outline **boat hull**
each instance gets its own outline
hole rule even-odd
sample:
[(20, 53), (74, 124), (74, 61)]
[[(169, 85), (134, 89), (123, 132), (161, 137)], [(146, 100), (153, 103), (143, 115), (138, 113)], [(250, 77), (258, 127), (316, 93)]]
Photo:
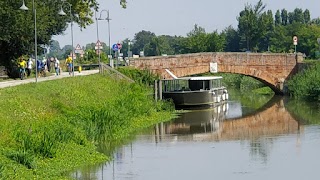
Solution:
[(207, 105), (211, 105), (215, 103), (215, 96), (212, 92), (208, 90), (203, 90), (205, 91), (185, 91), (169, 92), (165, 92), (163, 93), (163, 97), (166, 99), (172, 99), (175, 105), (178, 106), (196, 106)]

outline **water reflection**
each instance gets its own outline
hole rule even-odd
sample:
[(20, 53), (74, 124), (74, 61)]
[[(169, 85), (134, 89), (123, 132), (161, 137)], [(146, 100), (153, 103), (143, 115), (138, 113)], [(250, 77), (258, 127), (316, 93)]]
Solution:
[(108, 163), (92, 167), (79, 171), (73, 176), (77, 179), (147, 179), (209, 179), (213, 177), (224, 179), (298, 179), (305, 177), (302, 172), (308, 169), (307, 174), (310, 179), (317, 177), (316, 170), (320, 163), (317, 150), (320, 149), (320, 126), (309, 126), (301, 125), (301, 116), (288, 110), (289, 100), (278, 97), (274, 97), (263, 104), (248, 104), (244, 107), (239, 105), (239, 101), (233, 100), (218, 108), (202, 109), (183, 114), (172, 122), (158, 124), (147, 133), (137, 136), (136, 140), (118, 149), (114, 154), (114, 160)]

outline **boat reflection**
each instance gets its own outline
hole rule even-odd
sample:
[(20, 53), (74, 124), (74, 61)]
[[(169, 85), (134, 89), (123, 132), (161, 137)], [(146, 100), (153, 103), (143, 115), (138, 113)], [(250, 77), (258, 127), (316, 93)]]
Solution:
[[(213, 108), (201, 110), (193, 110), (183, 114), (172, 122), (158, 124), (160, 125), (155, 126), (154, 137), (155, 142), (164, 141), (217, 141), (240, 140), (250, 140), (265, 136), (279, 136), (285, 134), (294, 134), (301, 130), (299, 122), (285, 109), (283, 99), (275, 98), (254, 113), (237, 116), (238, 115), (232, 116), (237, 118), (228, 118), (227, 109), (234, 106), (228, 104), (229, 102), (220, 106)], [(230, 108), (228, 112), (233, 111)]]
[(229, 106), (227, 102), (222, 104), (214, 107), (207, 108), (199, 107), (196, 109), (189, 109), (188, 112), (180, 114), (177, 118), (170, 122), (166, 123), (161, 123), (156, 125), (154, 131), (155, 142), (166, 141), (178, 141), (189, 140), (187, 141), (193, 140), (196, 135), (199, 134), (206, 133), (215, 134), (219, 133), (222, 129), (221, 128), (222, 121), (226, 118), (226, 114)]

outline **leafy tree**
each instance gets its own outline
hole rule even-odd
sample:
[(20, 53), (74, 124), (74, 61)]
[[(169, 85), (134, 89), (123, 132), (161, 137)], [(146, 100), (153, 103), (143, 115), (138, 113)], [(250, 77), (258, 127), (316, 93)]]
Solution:
[(211, 33), (208, 33), (207, 36), (207, 42), (206, 40), (207, 48), (207, 52), (223, 52), (224, 48), (225, 48), (226, 44), (225, 36), (221, 35), (216, 31), (215, 31)]
[(239, 47), (240, 38), (237, 30), (235, 29), (231, 26), (228, 27), (222, 31), (221, 36), (223, 36), (226, 42), (224, 51), (229, 52), (236, 52), (240, 51), (240, 45)]
[(194, 29), (187, 34), (187, 39), (186, 44), (187, 42), (186, 46), (188, 50), (188, 54), (189, 53), (206, 52), (207, 50), (207, 35), (204, 28), (201, 27), (196, 24), (194, 25)]
[(316, 18), (311, 20), (311, 24), (313, 24), (320, 25), (320, 18)]
[(171, 55), (175, 54), (174, 49), (172, 47), (174, 44), (175, 43), (174, 40), (175, 37), (174, 37), (167, 35), (160, 35), (162, 36), (158, 36), (160, 47), (161, 55), (164, 54)]
[(153, 33), (149, 31), (148, 31), (143, 30), (135, 34), (135, 36), (133, 40), (133, 46), (132, 48), (133, 54), (139, 54), (141, 50), (142, 51), (143, 51), (146, 44), (150, 43), (153, 38), (157, 36)]
[(268, 11), (262, 14), (259, 22), (259, 26), (261, 30), (261, 36), (259, 44), (259, 50), (262, 51), (269, 51), (270, 41), (270, 39), (274, 31), (274, 22), (273, 15), (271, 10), (268, 10)]
[(301, 23), (304, 24), (305, 22), (304, 17), (304, 13), (302, 9), (300, 8), (296, 8), (293, 13), (293, 22)]
[(288, 34), (286, 27), (281, 25), (279, 26), (275, 26), (275, 29), (273, 34), (271, 35), (270, 40), (270, 51), (273, 52), (283, 53), (288, 52), (288, 46), (289, 48), (292, 42), (292, 39)]
[(276, 26), (281, 25), (281, 17), (280, 10), (277, 10), (275, 16), (275, 24)]
[(185, 37), (179, 36), (175, 36), (170, 38), (169, 37), (169, 42), (171, 49), (172, 47), (173, 53), (174, 54), (183, 54), (188, 53), (186, 45), (187, 43), (186, 44), (187, 38)]
[(160, 46), (159, 48), (160, 44), (159, 46), (159, 41), (158, 37), (153, 37), (149, 43), (144, 46), (144, 52), (145, 56), (156, 56), (161, 55)]
[(283, 9), (281, 11), (281, 15), (282, 25), (284, 25), (284, 26), (288, 24), (288, 14), (287, 10)]
[(308, 56), (311, 57), (315, 57), (315, 52), (319, 50), (319, 46), (316, 39), (320, 37), (320, 27), (316, 25), (312, 24), (310, 25), (306, 24), (308, 25), (300, 26), (300, 28), (298, 30), (297, 34), (299, 38), (299, 42), (297, 48), (298, 51), (304, 53)]
[(307, 24), (311, 22), (310, 11), (307, 9), (306, 9), (303, 14), (304, 14), (304, 23)]
[(265, 29), (262, 28), (258, 25), (264, 25), (263, 22), (262, 12), (264, 11), (265, 7), (265, 6), (262, 1), (263, 0), (259, 0), (259, 2), (254, 6), (248, 4), (246, 5), (244, 10), (240, 12), (240, 16), (238, 18), (238, 24), (239, 34), (241, 38), (241, 41), (245, 43), (245, 46), (246, 50), (250, 50), (252, 51), (256, 46), (257, 48), (259, 38), (264, 34)]
[(294, 22), (294, 13), (293, 12), (289, 12), (288, 15), (288, 23), (291, 24)]

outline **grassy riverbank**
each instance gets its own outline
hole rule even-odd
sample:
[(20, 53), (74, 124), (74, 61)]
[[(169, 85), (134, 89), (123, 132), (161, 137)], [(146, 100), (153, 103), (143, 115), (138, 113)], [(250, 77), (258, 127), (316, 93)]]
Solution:
[(130, 84), (126, 82), (118, 82), (99, 75), (91, 75), (91, 76), (60, 79), (60, 80), (28, 84), (4, 89), (0, 89), (0, 138), (0, 179), (60, 179), (69, 178), (62, 175), (80, 166), (105, 161), (108, 157), (96, 151), (96, 144), (101, 141), (108, 142), (117, 141), (127, 137), (139, 129), (147, 127), (159, 122), (169, 120), (173, 113), (173, 106), (163, 103), (155, 103), (150, 95), (151, 90), (137, 84)]

